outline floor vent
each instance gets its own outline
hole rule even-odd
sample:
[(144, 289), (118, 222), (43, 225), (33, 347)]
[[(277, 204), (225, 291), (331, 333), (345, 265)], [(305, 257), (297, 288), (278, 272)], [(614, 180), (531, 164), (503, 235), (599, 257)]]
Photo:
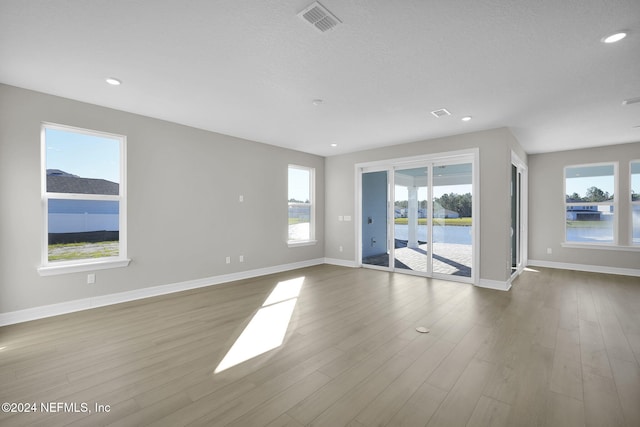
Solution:
[(327, 32), (342, 22), (334, 15), (318, 2), (314, 2), (297, 15), (315, 27), (319, 32)]

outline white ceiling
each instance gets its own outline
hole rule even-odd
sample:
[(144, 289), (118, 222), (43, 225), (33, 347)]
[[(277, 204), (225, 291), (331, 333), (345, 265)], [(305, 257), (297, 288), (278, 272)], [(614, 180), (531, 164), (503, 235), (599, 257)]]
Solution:
[[(640, 97), (640, 0), (321, 0), (343, 23), (323, 34), (297, 16), (312, 0), (267, 1), (261, 0), (0, 0), (0, 82), (323, 156), (504, 126), (509, 127), (527, 152), (534, 153), (640, 141), (640, 103), (622, 106), (623, 99)], [(599, 39), (620, 29), (631, 31), (627, 38), (616, 44), (606, 45)], [(103, 81), (109, 75), (123, 80), (121, 87), (111, 87)], [(429, 112), (444, 107), (453, 115), (437, 119)], [(466, 115), (474, 116), (470, 123), (459, 120)], [(316, 98), (325, 101), (316, 107), (312, 102)]]

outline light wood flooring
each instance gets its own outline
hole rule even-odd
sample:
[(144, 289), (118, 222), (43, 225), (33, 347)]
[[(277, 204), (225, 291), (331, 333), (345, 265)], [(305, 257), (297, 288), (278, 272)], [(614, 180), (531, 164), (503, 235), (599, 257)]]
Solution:
[[(36, 403), (38, 413), (0, 413), (1, 426), (139, 426), (218, 426), (466, 426), (640, 426), (640, 278), (544, 269), (523, 272), (509, 292), (492, 291), (463, 284), (371, 270), (324, 265), (112, 306), (0, 328), (0, 402)], [(213, 371), (279, 281), (305, 276), (282, 346), (219, 373)], [(40, 403), (52, 403), (58, 413), (41, 413)], [(66, 412), (57, 403), (76, 404), (78, 412)], [(416, 332), (417, 325), (430, 328), (428, 335)], [(109, 412), (96, 412), (95, 404), (105, 405)]]

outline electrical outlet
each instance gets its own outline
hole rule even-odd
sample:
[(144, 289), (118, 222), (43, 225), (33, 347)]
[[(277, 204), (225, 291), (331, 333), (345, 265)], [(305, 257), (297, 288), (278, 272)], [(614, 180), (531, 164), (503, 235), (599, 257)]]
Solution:
[(351, 216), (345, 215), (344, 217), (344, 221), (351, 221)]
[(547, 248), (547, 254), (552, 254), (552, 248)]
[(239, 261), (240, 263), (244, 262), (244, 256), (242, 255), (239, 256)]
[(244, 201), (244, 197), (243, 195), (239, 195), (239, 202), (243, 202)]
[(231, 262), (231, 258), (232, 257), (228, 256), (226, 258), (226, 264), (230, 264)]
[(96, 276), (95, 273), (91, 273), (87, 275), (87, 284), (94, 284), (96, 280)]
[(342, 252), (343, 252), (343, 246), (339, 246), (339, 251)]

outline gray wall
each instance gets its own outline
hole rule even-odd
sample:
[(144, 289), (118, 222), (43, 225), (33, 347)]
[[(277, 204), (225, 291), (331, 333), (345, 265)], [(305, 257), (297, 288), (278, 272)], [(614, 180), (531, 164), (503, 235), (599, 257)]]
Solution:
[[(353, 262), (356, 255), (355, 226), (353, 222), (338, 221), (338, 216), (353, 215), (356, 211), (355, 202), (356, 198), (355, 165), (359, 163), (475, 148), (480, 148), (480, 207), (481, 217), (480, 242), (480, 279), (506, 281), (510, 274), (510, 177), (511, 149), (517, 150), (526, 162), (526, 155), (508, 129), (497, 129), (393, 146), (336, 156), (328, 157), (325, 162), (326, 180), (325, 257)], [(341, 245), (344, 252), (338, 251)]]
[[(0, 312), (5, 312), (149, 287), (321, 258), (324, 254), (324, 158), (308, 154), (231, 137), (158, 120), (8, 86), (0, 84), (0, 288)], [(97, 271), (95, 284), (86, 285), (86, 273), (41, 277), (36, 270), (40, 263), (42, 244), (42, 215), (40, 199), (40, 126), (43, 121), (126, 135), (128, 164), (128, 254), (132, 261), (129, 267)], [(289, 163), (316, 168), (317, 245), (292, 248), (287, 247), (287, 167)], [(232, 256), (232, 264), (225, 264), (225, 256)], [(238, 263), (238, 255), (244, 255), (245, 263)], [(237, 201), (240, 194), (244, 195), (244, 204)]]
[[(630, 245), (629, 161), (640, 158), (640, 142), (634, 143), (578, 150), (529, 155), (529, 239), (528, 243), (529, 259), (550, 262), (621, 268), (640, 269), (640, 252), (589, 249), (562, 247), (561, 244), (564, 240), (565, 209), (563, 189), (564, 167), (570, 165), (606, 162), (619, 162), (619, 233), (621, 245)], [(552, 248), (552, 255), (547, 254), (547, 248)]]

